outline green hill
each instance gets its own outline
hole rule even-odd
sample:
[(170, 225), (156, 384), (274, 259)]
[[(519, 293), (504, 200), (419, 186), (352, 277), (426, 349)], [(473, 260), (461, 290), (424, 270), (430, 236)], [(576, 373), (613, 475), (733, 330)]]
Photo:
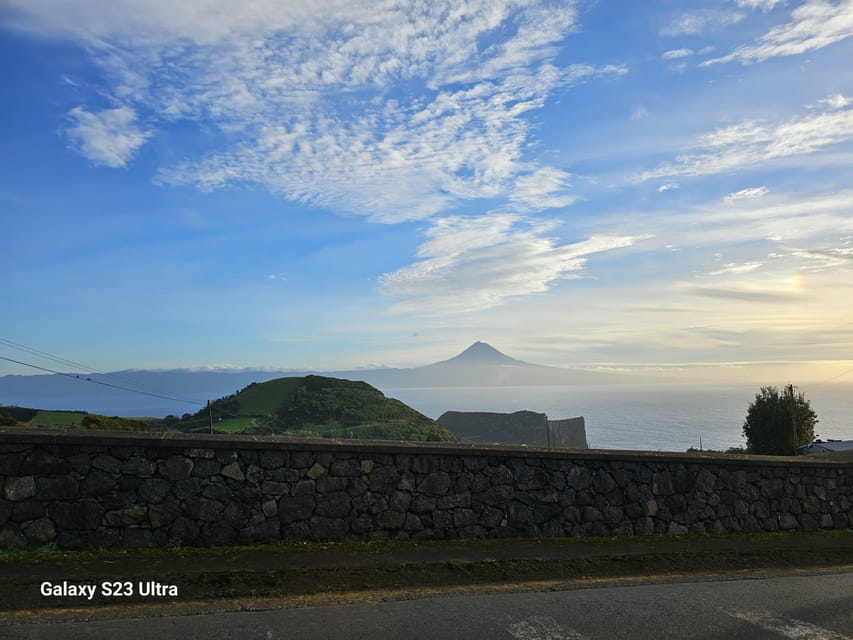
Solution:
[[(254, 383), (234, 394), (213, 402), (211, 408), (215, 431), (248, 434), (338, 437), (343, 438), (433, 441), (452, 441), (456, 438), (439, 424), (396, 399), (386, 398), (382, 392), (364, 382), (310, 375), (310, 376), (280, 378), (261, 383)], [(173, 420), (171, 427), (186, 431), (203, 432), (209, 429), (208, 411), (204, 409), (196, 414)]]
[(97, 414), (91, 414), (84, 411), (67, 411), (45, 410), (14, 406), (0, 406), (0, 426), (37, 427), (59, 427), (104, 430), (121, 430), (144, 431), (158, 428), (160, 421), (156, 418), (124, 418), (116, 416), (109, 417)]

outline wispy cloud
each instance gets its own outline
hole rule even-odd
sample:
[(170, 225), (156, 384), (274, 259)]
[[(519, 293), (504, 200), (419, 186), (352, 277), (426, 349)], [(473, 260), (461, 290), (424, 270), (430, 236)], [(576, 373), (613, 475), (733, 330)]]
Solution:
[(127, 107), (120, 107), (94, 112), (87, 111), (81, 107), (76, 107), (68, 113), (69, 126), (65, 130), (68, 139), (75, 150), (96, 164), (115, 168), (124, 167), (151, 134), (139, 128), (134, 110)]
[(690, 49), (684, 48), (669, 50), (662, 54), (662, 58), (665, 60), (675, 60), (684, 58), (692, 56), (694, 52)]
[(734, 274), (742, 274), (749, 273), (758, 269), (764, 264), (757, 261), (755, 262), (750, 262), (742, 264), (730, 263), (723, 266), (723, 268), (710, 272), (706, 275), (712, 276), (716, 276)]
[[(798, 55), (825, 47), (849, 37), (853, 34), (853, 0), (842, 0), (833, 3), (827, 0), (808, 0), (792, 11), (790, 21), (786, 24), (775, 27), (760, 37), (756, 44), (738, 48), (730, 54), (702, 62), (703, 66), (734, 61), (745, 63), (760, 62), (774, 57)], [(756, 1), (755, 5), (767, 5), (770, 3)]]
[(759, 187), (743, 189), (729, 194), (723, 197), (723, 201), (726, 203), (731, 203), (739, 200), (759, 198), (769, 193), (769, 189), (764, 186)]
[(680, 188), (680, 185), (677, 183), (666, 183), (658, 186), (658, 192), (661, 193), (668, 191), (673, 190)]
[(784, 4), (787, 0), (737, 0), (738, 7), (754, 9), (758, 8), (764, 11), (770, 11), (778, 5)]
[(560, 245), (551, 235), (559, 224), (553, 220), (533, 220), (514, 214), (497, 214), (483, 217), (449, 217), (436, 219), (427, 232), (427, 239), (418, 250), (419, 262), (382, 276), (379, 284), (385, 293), (407, 299), (395, 307), (396, 311), (427, 313), (463, 312), (493, 307), (512, 297), (547, 291), (556, 280), (576, 277), (591, 254), (631, 246), (640, 238), (627, 236), (593, 236), (581, 242)]
[(699, 9), (684, 12), (673, 18), (660, 31), (663, 36), (680, 36), (697, 34), (740, 22), (745, 17), (742, 13), (737, 11), (720, 9)]
[[(554, 64), (561, 43), (576, 27), (575, 1), (470, 0), (462, 5), (449, 0), (421, 5), (391, 3), (367, 6), (333, 0), (297, 5), (269, 0), (250, 0), (237, 11), (225, 0), (174, 5), (117, 0), (106, 6), (94, 0), (81, 0), (70, 9), (58, 0), (13, 1), (6, 22), (40, 35), (71, 38), (84, 44), (104, 71), (107, 93), (122, 106), (116, 113), (137, 114), (147, 130), (179, 121), (220, 128), (226, 143), (206, 155), (161, 168), (156, 177), (159, 184), (190, 185), (208, 191), (235, 184), (257, 184), (284, 198), (386, 222), (427, 218), (471, 199), (505, 197), (533, 204), (529, 185), (551, 182), (560, 171), (524, 160), (532, 132), (525, 114), (541, 108), (552, 93), (599, 77), (618, 77), (628, 71), (623, 65)], [(111, 166), (122, 166), (147, 137), (139, 124), (110, 155), (104, 142), (80, 143), (81, 152)], [(560, 190), (544, 193), (539, 199), (543, 207), (566, 206), (571, 198)], [(69, 132), (76, 139), (89, 141), (96, 137), (88, 120), (86, 132)], [(93, 115), (81, 109), (79, 119)]]
[(542, 167), (531, 173), (519, 176), (515, 181), (514, 188), (509, 197), (513, 204), (524, 209), (540, 210), (570, 206), (577, 198), (567, 192), (570, 187), (570, 174), (561, 170), (549, 167)]
[(839, 109), (809, 114), (784, 121), (776, 122), (753, 120), (745, 120), (733, 125), (722, 127), (700, 137), (698, 141), (699, 152), (677, 157), (675, 163), (666, 163), (652, 170), (644, 172), (637, 177), (638, 181), (664, 177), (683, 175), (694, 176), (729, 172), (747, 167), (755, 168), (777, 159), (814, 153), (833, 145), (853, 139), (853, 109)]
[(819, 101), (819, 104), (824, 104), (833, 109), (841, 109), (853, 104), (853, 99), (837, 92)]

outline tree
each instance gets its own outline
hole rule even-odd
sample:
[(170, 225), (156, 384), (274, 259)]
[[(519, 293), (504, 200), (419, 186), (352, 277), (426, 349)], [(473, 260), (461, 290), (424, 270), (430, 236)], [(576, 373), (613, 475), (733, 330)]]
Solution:
[(747, 449), (749, 453), (776, 455), (794, 455), (799, 446), (812, 442), (814, 438), (814, 426), (818, 422), (816, 414), (811, 408), (810, 403), (793, 385), (789, 384), (780, 391), (775, 387), (763, 387), (749, 406), (743, 429), (743, 433), (747, 440)]

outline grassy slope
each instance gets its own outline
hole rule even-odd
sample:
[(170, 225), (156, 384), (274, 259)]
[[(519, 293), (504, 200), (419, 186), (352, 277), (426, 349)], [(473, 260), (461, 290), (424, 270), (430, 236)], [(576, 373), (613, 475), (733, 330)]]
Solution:
[[(211, 406), (215, 431), (230, 433), (274, 434), (372, 439), (415, 440), (454, 440), (452, 434), (432, 420), (397, 400), (387, 398), (378, 390), (366, 383), (319, 376), (281, 378), (251, 385), (237, 393), (213, 402)], [(183, 431), (206, 432), (209, 428), (207, 410), (204, 409), (188, 419), (181, 421), (175, 426)]]

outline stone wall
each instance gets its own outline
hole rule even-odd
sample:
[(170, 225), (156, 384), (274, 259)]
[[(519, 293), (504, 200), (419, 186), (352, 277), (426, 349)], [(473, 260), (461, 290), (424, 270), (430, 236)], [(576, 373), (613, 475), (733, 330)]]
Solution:
[(259, 437), (158, 436), (96, 432), (55, 433), (11, 428), (0, 430), (0, 548), (55, 543), (64, 548), (167, 545), (176, 543), (206, 545), (285, 539), (366, 539), (633, 535), (849, 528), (853, 511), (853, 463), (844, 461), (693, 454), (579, 451), (456, 445), (285, 440)]

